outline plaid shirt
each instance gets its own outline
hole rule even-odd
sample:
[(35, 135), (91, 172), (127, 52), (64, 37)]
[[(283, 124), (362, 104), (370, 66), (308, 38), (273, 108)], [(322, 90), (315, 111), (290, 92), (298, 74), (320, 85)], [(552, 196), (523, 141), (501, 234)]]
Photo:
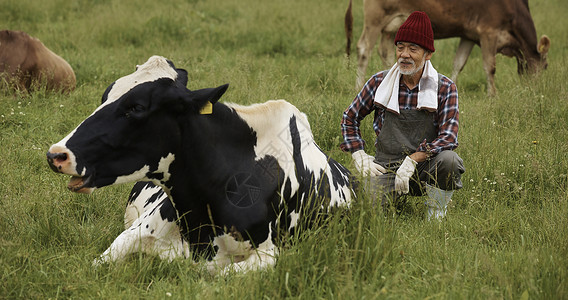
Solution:
[[(375, 106), (374, 102), (375, 92), (388, 71), (382, 71), (372, 76), (367, 82), (361, 91), (355, 98), (349, 107), (345, 110), (341, 124), (342, 134), (345, 140), (339, 147), (344, 151), (354, 152), (365, 148), (365, 142), (361, 136), (359, 126), (364, 117), (374, 111), (373, 129), (378, 137), (384, 121), (385, 113), (385, 108), (379, 106)], [(438, 131), (438, 137), (430, 142), (424, 140), (415, 152), (427, 152), (433, 155), (437, 154), (444, 150), (452, 150), (458, 147), (458, 139), (457, 141), (459, 122), (458, 94), (456, 85), (447, 77), (442, 76), (440, 84), (438, 88), (438, 104), (437, 115), (435, 119), (434, 124)], [(399, 110), (416, 109), (417, 105), (418, 91), (418, 86), (411, 90), (403, 84), (401, 79), (399, 91)]]

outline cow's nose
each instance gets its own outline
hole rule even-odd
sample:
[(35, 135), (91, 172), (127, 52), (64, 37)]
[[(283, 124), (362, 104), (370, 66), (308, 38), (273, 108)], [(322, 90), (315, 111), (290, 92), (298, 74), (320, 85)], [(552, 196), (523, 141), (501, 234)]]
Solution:
[(50, 148), (46, 154), (48, 163), (53, 171), (74, 176), (81, 176), (77, 173), (76, 166), (76, 158), (74, 154), (71, 150), (64, 146), (58, 145), (60, 144), (55, 144)]
[(49, 165), (53, 171), (62, 173), (64, 171), (62, 170), (67, 163), (68, 165), (69, 156), (66, 152), (62, 152), (58, 153), (47, 152), (47, 160)]

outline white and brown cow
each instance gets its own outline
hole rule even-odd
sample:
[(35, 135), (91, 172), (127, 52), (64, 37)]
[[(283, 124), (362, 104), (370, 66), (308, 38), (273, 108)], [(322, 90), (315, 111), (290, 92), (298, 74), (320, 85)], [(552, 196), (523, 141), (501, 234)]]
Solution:
[(149, 181), (137, 183), (132, 191), (126, 215), (127, 228), (96, 262), (116, 261), (135, 251), (155, 253), (164, 258), (210, 256), (210, 268), (249, 270), (272, 265), (276, 259), (278, 242), (282, 236), (292, 233), (315, 216), (334, 207), (350, 205), (353, 195), (349, 171), (322, 152), (315, 142), (306, 116), (290, 103), (281, 100), (246, 106), (217, 102), (228, 86), (191, 91), (186, 88), (188, 73), (162, 57), (154, 56), (131, 74), (121, 78), (108, 87), (103, 96), (103, 104), (66, 137), (51, 147), (47, 154), (48, 162), (54, 171), (73, 176), (68, 187), (75, 192), (88, 192), (104, 186), (135, 181)]
[(1, 30), (0, 33), (0, 79), (6, 82), (9, 86), (19, 90), (23, 90), (28, 91), (37, 84), (45, 84), (46, 89), (51, 90), (69, 91), (74, 90), (76, 83), (76, 78), (72, 68), (65, 60), (50, 50), (39, 40), (22, 31)]
[[(386, 0), (364, 0), (364, 27), (360, 38), (357, 44), (358, 62), (357, 87), (361, 87), (364, 83), (366, 70), (372, 50), (380, 35), (379, 52), (384, 63), (389, 67), (394, 63), (394, 38), (399, 27), (413, 11), (423, 11), (427, 13), (431, 21), (435, 39), (459, 37), (460, 41), (453, 65), (452, 80), (456, 81), (459, 73), (463, 68), (475, 44), (479, 45), (482, 51), (483, 65), (487, 79), (487, 90), (489, 95), (495, 94), (494, 76), (496, 69), (496, 61), (495, 57), (497, 53), (516, 57), (518, 65), (518, 73), (535, 73), (547, 67), (547, 54), (550, 47), (550, 39), (544, 34), (538, 42), (534, 24), (529, 9), (528, 0)], [(350, 0), (345, 19), (345, 24), (347, 39), (347, 53), (349, 56), (352, 31), (352, 0)]]

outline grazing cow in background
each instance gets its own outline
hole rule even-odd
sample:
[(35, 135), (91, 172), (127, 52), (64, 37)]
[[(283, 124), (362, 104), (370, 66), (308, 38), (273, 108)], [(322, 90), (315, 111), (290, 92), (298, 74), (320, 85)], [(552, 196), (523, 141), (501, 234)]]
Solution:
[[(171, 202), (150, 183), (138, 183), (132, 192), (126, 220), (130, 233), (122, 233), (97, 262), (118, 260), (131, 251), (145, 251), (144, 247), (152, 244), (162, 257), (205, 255), (211, 258), (210, 267), (240, 270), (258, 269), (275, 263), (278, 242), (281, 237), (294, 232), (303, 224), (307, 224), (320, 213), (324, 213), (335, 207), (349, 205), (353, 196), (349, 171), (322, 152), (315, 142), (306, 116), (288, 102), (281, 100), (246, 106), (217, 102), (229, 85), (193, 91), (187, 90), (187, 72), (174, 66), (172, 62), (162, 57), (154, 56), (130, 75), (121, 78), (109, 86), (103, 95), (103, 104), (64, 139), (52, 146), (46, 156), (53, 171), (73, 175), (67, 187), (76, 192), (90, 192), (94, 189), (109, 185), (135, 181), (150, 181), (163, 189)], [(176, 235), (172, 226), (179, 226), (183, 240)]]
[(26, 33), (21, 31), (2, 30), (0, 33), (0, 80), (5, 80), (8, 85), (18, 90), (24, 90), (28, 91), (36, 84), (46, 84), (46, 89), (53, 90), (69, 91), (74, 90), (76, 83), (76, 78), (72, 68), (65, 60), (50, 50), (38, 39), (30, 36)]
[[(455, 82), (459, 73), (463, 68), (472, 49), (475, 44), (479, 45), (482, 51), (483, 65), (487, 79), (487, 90), (489, 95), (495, 95), (494, 75), (496, 70), (496, 61), (495, 57), (497, 53), (516, 57), (518, 65), (518, 73), (535, 73), (547, 67), (547, 54), (550, 47), (550, 39), (546, 36), (542, 36), (538, 42), (535, 27), (529, 9), (528, 0), (464, 0), (460, 1), (448, 0), (364, 0), (364, 25), (362, 34), (357, 44), (358, 62), (357, 87), (361, 87), (364, 83), (366, 70), (372, 50), (380, 34), (381, 36), (379, 51), (385, 64), (389, 67), (394, 63), (394, 38), (399, 27), (413, 11), (423, 11), (427, 13), (431, 21), (435, 39), (459, 37), (460, 41), (454, 62), (452, 78)], [(347, 53), (349, 56), (352, 31), (352, 0), (350, 0), (345, 19), (345, 24), (347, 39)]]

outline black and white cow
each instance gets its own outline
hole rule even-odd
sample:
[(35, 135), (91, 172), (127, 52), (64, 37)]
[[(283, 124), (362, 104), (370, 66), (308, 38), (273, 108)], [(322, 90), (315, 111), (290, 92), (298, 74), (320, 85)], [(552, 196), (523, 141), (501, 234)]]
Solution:
[(339, 206), (348, 206), (354, 197), (349, 171), (322, 152), (315, 142), (306, 116), (290, 103), (280, 100), (245, 106), (217, 102), (229, 85), (193, 91), (187, 89), (187, 73), (163, 57), (153, 56), (133, 73), (119, 79), (108, 87), (103, 96), (103, 103), (63, 140), (51, 146), (47, 154), (48, 162), (54, 171), (72, 176), (68, 186), (74, 192), (88, 192), (104, 186), (142, 180), (133, 188), (125, 216), (126, 229), (96, 262), (101, 263), (118, 260), (135, 251), (155, 253), (164, 258), (210, 256), (210, 269), (252, 270), (275, 264), (279, 238), (292, 232), (318, 214)]

